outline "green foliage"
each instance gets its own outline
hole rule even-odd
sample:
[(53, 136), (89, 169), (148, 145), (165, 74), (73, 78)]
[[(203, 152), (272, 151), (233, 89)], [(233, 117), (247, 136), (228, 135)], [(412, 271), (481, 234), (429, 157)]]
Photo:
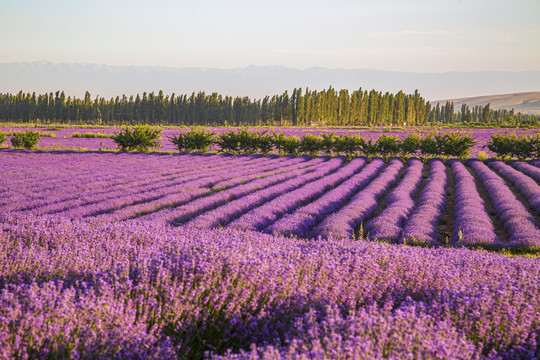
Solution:
[(86, 132), (82, 133), (76, 132), (71, 135), (71, 138), (112, 138), (113, 135), (101, 133), (100, 132), (94, 133), (96, 132)]
[(362, 138), (362, 140), (360, 143), (360, 148), (362, 153), (369, 157), (373, 157), (377, 155), (378, 153), (378, 149), (377, 142), (372, 139), (370, 139), (366, 140)]
[(517, 137), (515, 133), (510, 134), (498, 134), (492, 135), (485, 146), (491, 151), (495, 153), (497, 157), (504, 158), (509, 158), (514, 151), (514, 143)]
[(287, 136), (281, 132), (277, 133), (274, 131), (272, 131), (272, 135), (270, 137), (270, 142), (273, 148), (275, 148), (280, 154), (285, 155), (295, 155), (299, 152), (299, 148), (300, 140), (297, 136)]
[(266, 155), (273, 151), (274, 147), (272, 139), (272, 136), (268, 134), (268, 130), (266, 130), (261, 133), (254, 133), (251, 135), (255, 138), (253, 140), (256, 151), (264, 155)]
[(350, 136), (348, 135), (342, 135), (335, 138), (334, 143), (334, 150), (338, 155), (342, 153), (346, 155), (349, 158), (353, 157), (361, 150), (364, 143), (365, 142), (363, 138), (357, 135)]
[(440, 145), (438, 141), (440, 135), (434, 134), (436, 133), (432, 133), (422, 137), (419, 145), (419, 149), (421, 153), (425, 156), (429, 157), (440, 156), (442, 153), (441, 143)]
[(400, 152), (401, 146), (400, 142), (397, 138), (397, 136), (390, 136), (383, 134), (381, 134), (375, 143), (376, 149), (376, 153), (386, 159), (390, 157), (395, 156)]
[[(257, 152), (259, 143), (258, 141), (259, 133), (250, 133), (248, 129), (244, 128), (239, 130), (237, 134), (238, 145), (240, 152), (248, 154), (254, 154)], [(266, 130), (264, 133), (266, 134)]]
[(47, 132), (40, 132), (40, 136), (43, 137), (49, 137), (53, 138), (58, 136), (57, 135), (53, 133)]
[(37, 145), (40, 139), (41, 135), (39, 131), (34, 131), (28, 130), (25, 132), (18, 132), (13, 134), (13, 138), (11, 140), (11, 145), (15, 148), (24, 148), (29, 150), (34, 149)]
[(137, 151), (146, 152), (150, 149), (157, 149), (161, 146), (159, 141), (162, 129), (146, 125), (144, 126), (138, 126), (134, 128), (126, 127), (116, 134), (111, 137), (116, 143), (118, 147), (121, 151)]
[(411, 156), (415, 156), (419, 150), (422, 139), (420, 135), (416, 133), (411, 133), (401, 140), (400, 145), (400, 153), (402, 157)]
[(447, 132), (441, 135), (439, 134), (435, 134), (435, 138), (439, 145), (441, 153), (441, 155), (446, 156), (454, 157), (462, 159), (468, 157), (472, 151), (473, 147), (477, 142), (474, 138), (469, 135), (458, 132)]
[(322, 136), (321, 147), (322, 151), (327, 155), (331, 155), (334, 150), (335, 152), (335, 145), (336, 137), (334, 132), (333, 132), (329, 134), (324, 133), (320, 135)]
[(284, 154), (289, 155), (296, 155), (298, 154), (301, 140), (298, 137), (294, 136), (288, 136), (290, 137), (285, 137), (283, 142), (282, 143), (282, 150)]
[(540, 158), (540, 134), (532, 135), (522, 135), (518, 136), (514, 133), (509, 134), (496, 134), (491, 136), (485, 147), (496, 154), (496, 156), (504, 159), (509, 157), (521, 159), (532, 158)]
[(0, 132), (0, 146), (7, 138), (6, 134), (2, 132)]
[(482, 151), (480, 151), (477, 156), (477, 160), (478, 159), (482, 161), (488, 160), (489, 156), (486, 152)]
[(283, 148), (285, 144), (287, 141), (287, 136), (281, 132), (277, 133), (273, 130), (272, 129), (272, 134), (270, 138), (270, 140), (272, 145), (280, 154), (283, 153)]
[(299, 152), (309, 154), (310, 156), (314, 156), (318, 155), (321, 150), (323, 150), (323, 138), (310, 134), (306, 134), (300, 139), (299, 148)]
[(217, 138), (216, 143), (220, 149), (221, 152), (226, 152), (234, 154), (238, 153), (240, 149), (238, 136), (236, 132), (232, 129), (227, 132), (221, 133)]
[(216, 133), (211, 131), (206, 131), (202, 129), (191, 128), (189, 132), (180, 133), (176, 137), (173, 133), (173, 136), (168, 138), (177, 148), (181, 152), (191, 153), (192, 152), (201, 152), (203, 153), (207, 151), (209, 147), (215, 143), (215, 137)]

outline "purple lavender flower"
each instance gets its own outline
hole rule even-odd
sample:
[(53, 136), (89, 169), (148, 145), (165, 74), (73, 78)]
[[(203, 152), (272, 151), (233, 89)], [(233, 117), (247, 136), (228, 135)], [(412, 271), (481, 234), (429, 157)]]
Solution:
[(402, 233), (401, 242), (406, 243), (439, 245), (436, 225), (442, 216), (442, 212), (446, 204), (446, 191), (447, 181), (446, 168), (443, 162), (439, 159), (433, 159), (429, 161), (430, 169), (430, 175), (426, 185), (422, 190), (419, 198), (412, 213), (406, 222)]
[(402, 179), (398, 186), (385, 198), (385, 208), (378, 216), (366, 224), (366, 228), (369, 240), (379, 239), (383, 239), (390, 242), (397, 242), (400, 238), (404, 224), (415, 204), (412, 196), (416, 191), (422, 179), (423, 164), (419, 159), (410, 158), (407, 164), (408, 166)]
[(483, 163), (477, 160), (468, 161), (469, 166), (473, 169), (482, 183), (488, 190), (488, 196), (493, 204), (494, 210), (499, 221), (503, 226), (509, 237), (507, 247), (536, 247), (540, 246), (540, 231), (536, 225), (533, 217), (507, 186), (504, 180)]

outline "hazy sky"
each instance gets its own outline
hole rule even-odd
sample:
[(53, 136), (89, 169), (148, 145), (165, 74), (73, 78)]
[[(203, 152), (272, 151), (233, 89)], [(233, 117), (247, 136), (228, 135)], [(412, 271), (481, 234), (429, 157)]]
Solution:
[(180, 67), (237, 68), (249, 65), (279, 65), (303, 69), (314, 66), (337, 68), (371, 68), (385, 70), (429, 72), (496, 70), (507, 71), (540, 70), (540, 0), (381, 0), (293, 0), (253, 1), (183, 0), (125, 1), (106, 0), (67, 1), (7, 0), (0, 2), (0, 62), (34, 61), (69, 62), (117, 65), (134, 65)]

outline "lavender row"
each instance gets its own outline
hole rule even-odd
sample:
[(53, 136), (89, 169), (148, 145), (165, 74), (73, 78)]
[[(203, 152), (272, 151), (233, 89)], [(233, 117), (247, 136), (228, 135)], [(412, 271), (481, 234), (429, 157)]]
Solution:
[[(343, 238), (354, 238), (354, 231), (377, 209), (377, 201), (390, 186), (397, 181), (399, 173), (403, 166), (402, 160), (391, 158), (387, 166), (378, 177), (373, 180), (369, 185), (354, 196), (344, 207), (325, 218), (314, 232), (315, 236), (326, 238), (330, 237)], [(360, 233), (360, 238), (364, 235)]]
[(500, 173), (505, 178), (509, 180), (519, 192), (523, 195), (530, 206), (540, 215), (540, 187), (536, 181), (530, 177), (515, 169), (501, 161), (489, 161), (488, 165)]
[(430, 169), (430, 175), (425, 186), (422, 191), (413, 211), (407, 221), (403, 229), (401, 241), (407, 243), (438, 245), (438, 238), (437, 225), (442, 215), (443, 210), (446, 205), (446, 195), (447, 177), (445, 164), (439, 159), (433, 159), (429, 161)]
[(248, 212), (227, 225), (229, 227), (246, 230), (262, 230), (272, 224), (284, 214), (292, 212), (299, 207), (308, 203), (322, 195), (330, 189), (340, 185), (340, 183), (354, 175), (365, 165), (365, 158), (355, 158), (343, 167), (339, 169), (334, 173), (307, 184), (293, 191), (284, 194)]
[(294, 190), (301, 186), (308, 184), (339, 169), (345, 161), (345, 157), (337, 157), (329, 160), (325, 157), (325, 162), (320, 165), (313, 171), (302, 175), (296, 176), (282, 183), (271, 186), (230, 202), (222, 206), (198, 216), (188, 222), (187, 225), (199, 228), (210, 228), (224, 226), (230, 222), (256, 207), (261, 205), (281, 195)]
[[(157, 158), (156, 161), (162, 169), (151, 166), (147, 166), (150, 161), (138, 162), (127, 162), (125, 158), (120, 157), (120, 166), (114, 166), (118, 156), (107, 154), (93, 154), (89, 157), (71, 153), (71, 157), (60, 156), (65, 162), (64, 166), (58, 166), (53, 160), (58, 157), (40, 156), (46, 160), (34, 164), (37, 159), (32, 159), (27, 163), (23, 161), (18, 166), (32, 167), (34, 171), (31, 176), (9, 178), (10, 186), (15, 190), (14, 194), (19, 197), (17, 205), (16, 198), (5, 199), (11, 203), (11, 210), (27, 210), (34, 207), (43, 206), (61, 201), (78, 200), (87, 196), (91, 197), (87, 201), (91, 201), (92, 197), (117, 190), (125, 191), (127, 185), (131, 189), (139, 185), (159, 183), (155, 177), (162, 177), (164, 172), (171, 177), (171, 168), (175, 168), (180, 172), (185, 172), (186, 160), (177, 164), (181, 167), (170, 166), (177, 163), (176, 158), (163, 159)], [(42, 184), (42, 189), (36, 188), (36, 193), (41, 196), (36, 200), (32, 190), (27, 193), (29, 182)], [(191, 166), (195, 167), (204, 163), (195, 156)], [(88, 176), (83, 166), (89, 168), (89, 164), (94, 175)], [(215, 162), (214, 166), (218, 164), (217, 159), (206, 159), (206, 162)], [(232, 157), (223, 159), (222, 164), (232, 161)], [(61, 199), (56, 198), (59, 194), (63, 194)], [(46, 179), (41, 178), (44, 173)], [(51, 198), (50, 193), (56, 195)], [(26, 201), (25, 197), (32, 201)]]
[(289, 236), (297, 236), (307, 238), (312, 237), (311, 230), (328, 215), (340, 209), (347, 200), (373, 180), (384, 166), (384, 160), (379, 158), (375, 158), (358, 173), (342, 183), (336, 188), (329, 191), (318, 199), (298, 209), (291, 214), (287, 214), (277, 221), (264, 229), (264, 232)]
[[(236, 177), (223, 179), (207, 187), (200, 187), (194, 188), (178, 193), (167, 193), (156, 200), (133, 205), (129, 205), (111, 213), (101, 215), (104, 219), (111, 220), (121, 220), (135, 218), (148, 221), (157, 217), (163, 219), (166, 211), (170, 212), (169, 208), (176, 208), (188, 202), (205, 195), (209, 195), (214, 192), (225, 193), (226, 189), (240, 186), (249, 184), (253, 185), (254, 181), (295, 169), (300, 169), (313, 164), (307, 161), (308, 157), (300, 158), (287, 158), (276, 164), (268, 164), (254, 172), (253, 169), (235, 169), (232, 173)], [(153, 215), (146, 215), (146, 214), (156, 213)], [(171, 211), (179, 211), (177, 209)]]
[(508, 243), (504, 245), (510, 247), (527, 247), (540, 246), (540, 231), (535, 224), (534, 219), (531, 215), (508, 187), (503, 179), (499, 176), (486, 165), (478, 160), (468, 161), (469, 166), (474, 170), (483, 186), (488, 190), (488, 195), (492, 203), (498, 220), (503, 226), (509, 236)]
[(540, 168), (537, 167), (524, 162), (519, 161), (515, 161), (511, 163), (513, 167), (537, 181), (540, 182)]
[[(267, 173), (257, 173), (256, 176), (248, 172), (244, 173), (238, 169), (235, 172), (234, 184), (230, 179), (214, 183), (214, 188), (208, 189), (207, 196), (203, 196), (199, 198), (191, 197), (186, 193), (169, 196), (164, 200), (168, 201), (168, 205), (164, 208), (159, 206), (154, 202), (144, 204), (135, 208), (126, 208), (126, 211), (132, 214), (139, 214), (150, 207), (155, 209), (148, 214), (136, 217), (138, 221), (148, 221), (164, 223), (183, 223), (200, 214), (205, 211), (211, 210), (228, 202), (251, 193), (267, 187), (290, 179), (308, 172), (313, 171), (316, 165), (325, 161), (322, 159), (314, 159), (308, 160), (308, 157), (300, 158), (290, 159), (282, 164), (279, 171), (274, 171)], [(114, 219), (118, 216), (125, 217), (125, 213), (120, 212), (119, 214), (113, 214)], [(237, 185), (224, 190), (224, 184)], [(216, 188), (221, 191), (214, 192)], [(170, 201), (173, 201), (172, 207)]]
[(0, 222), (0, 358), (94, 358), (195, 359), (204, 357), (225, 359), (292, 358), (411, 359), (534, 359), (540, 356), (538, 332), (540, 325), (540, 264), (537, 260), (462, 249), (433, 249), (384, 245), (373, 242), (329, 239), (294, 239), (251, 232), (175, 228), (145, 223), (113, 223), (1, 214)]
[(260, 158), (254, 162), (233, 164), (206, 171), (199, 171), (193, 174), (173, 180), (159, 186), (145, 186), (140, 188), (130, 189), (127, 193), (120, 191), (113, 193), (109, 193), (104, 197), (96, 197), (91, 201), (85, 203), (84, 206), (71, 209), (59, 214), (64, 214), (69, 217), (80, 216), (95, 216), (106, 213), (107, 214), (126, 207), (135, 205), (142, 204), (147, 208), (156, 205), (167, 206), (167, 199), (174, 199), (174, 202), (179, 203), (174, 194), (185, 193), (198, 190), (206, 187), (210, 192), (210, 188), (219, 182), (236, 178), (239, 173), (243, 175), (245, 182), (260, 176), (267, 171), (272, 171), (280, 168), (282, 160), (278, 158), (270, 160), (267, 158)]
[[(169, 186), (183, 184), (190, 182), (194, 182), (198, 185), (217, 174), (225, 173), (230, 168), (244, 168), (257, 169), (260, 165), (269, 160), (256, 157), (242, 157), (237, 159), (225, 159), (221, 162), (212, 159), (207, 166), (199, 167), (197, 163), (193, 164), (178, 164), (180, 171), (172, 174), (169, 173), (164, 179), (157, 180), (155, 173), (150, 173), (144, 176), (138, 175), (138, 181), (123, 181), (113, 186), (107, 186), (103, 188), (91, 189), (87, 192), (83, 193), (76, 201), (81, 202), (85, 205), (89, 205), (94, 204), (108, 200), (114, 201), (126, 195), (141, 193), (162, 189)], [(194, 186), (188, 184), (187, 186)], [(63, 207), (69, 209), (69, 207)]]
[(422, 180), (423, 164), (420, 160), (413, 158), (408, 160), (406, 172), (399, 184), (385, 199), (385, 208), (379, 215), (367, 223), (365, 227), (369, 240), (379, 239), (383, 239), (389, 242), (395, 243), (399, 241), (404, 224), (410, 213), (415, 203), (412, 197), (417, 190)]
[(260, 167), (269, 161), (267, 159), (257, 158), (253, 159), (243, 158), (212, 168), (201, 168), (186, 172), (185, 176), (179, 175), (159, 181), (155, 181), (155, 175), (149, 174), (148, 178), (138, 182), (134, 182), (134, 186), (121, 186), (108, 189), (91, 188), (87, 193), (83, 194), (72, 200), (56, 201), (46, 207), (35, 209), (41, 213), (55, 213), (74, 217), (95, 215), (113, 210), (130, 204), (155, 200), (169, 193), (207, 187), (224, 178), (228, 178), (234, 174), (230, 169), (250, 169), (254, 172), (258, 172)]
[(454, 214), (455, 216), (452, 241), (457, 245), (474, 246), (481, 246), (492, 247), (501, 245), (501, 240), (496, 236), (494, 225), (486, 211), (486, 205), (478, 192), (476, 182), (473, 176), (467, 169), (464, 164), (458, 161), (451, 160), (450, 165), (452, 168), (454, 179)]

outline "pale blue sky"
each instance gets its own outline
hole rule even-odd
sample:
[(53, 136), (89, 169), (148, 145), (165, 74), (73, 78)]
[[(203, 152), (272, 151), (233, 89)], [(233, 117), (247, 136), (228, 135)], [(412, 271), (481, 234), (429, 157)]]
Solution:
[(0, 62), (35, 61), (90, 63), (99, 64), (186, 67), (235, 68), (251, 65), (279, 65), (303, 69), (314, 66), (337, 68), (371, 68), (385, 70), (429, 72), (496, 70), (507, 71), (540, 70), (540, 0), (417, 0), (407, 1), (387, 0), (379, 1), (325, 0), (222, 1), (212, 0), (174, 1), (170, 0), (138, 1), (95, 0), (91, 1), (72, 1), (1, 0), (0, 8)]

